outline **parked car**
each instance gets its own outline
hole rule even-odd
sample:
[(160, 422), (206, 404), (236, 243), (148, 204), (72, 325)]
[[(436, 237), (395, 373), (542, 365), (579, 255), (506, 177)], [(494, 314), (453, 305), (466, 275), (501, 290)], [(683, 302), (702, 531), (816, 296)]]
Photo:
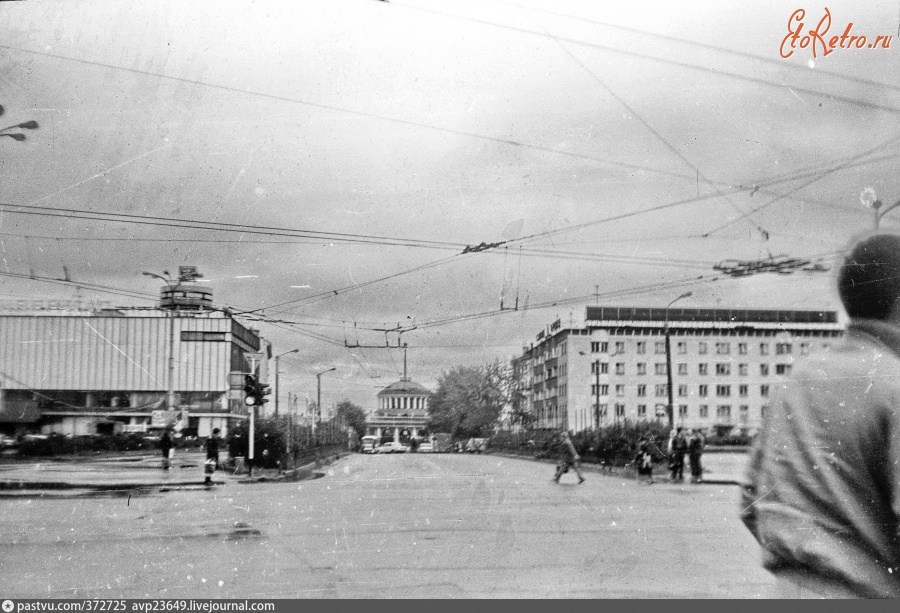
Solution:
[(430, 443), (423, 443), (419, 445), (417, 452), (420, 453), (433, 453), (434, 451), (433, 445)]
[(378, 447), (378, 453), (402, 453), (408, 451), (408, 448), (400, 443), (391, 441), (391, 442), (384, 443)]
[(477, 453), (479, 454), (487, 450), (487, 439), (483, 438), (470, 438), (467, 444), (466, 443), (465, 451), (469, 453)]

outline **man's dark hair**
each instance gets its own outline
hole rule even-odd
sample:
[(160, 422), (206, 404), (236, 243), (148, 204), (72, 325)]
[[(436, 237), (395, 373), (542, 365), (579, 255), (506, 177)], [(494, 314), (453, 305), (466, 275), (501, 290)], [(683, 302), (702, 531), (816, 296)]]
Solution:
[(838, 284), (839, 295), (848, 315), (852, 318), (885, 319), (889, 316), (900, 293), (900, 236), (891, 234), (877, 234), (864, 239), (857, 243), (850, 254), (846, 258), (839, 273)]

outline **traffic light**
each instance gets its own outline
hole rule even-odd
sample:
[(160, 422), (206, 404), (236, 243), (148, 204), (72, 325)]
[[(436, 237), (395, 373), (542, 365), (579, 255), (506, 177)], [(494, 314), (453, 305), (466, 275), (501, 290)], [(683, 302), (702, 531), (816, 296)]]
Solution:
[(245, 384), (244, 388), (245, 396), (244, 401), (246, 406), (256, 406), (260, 404), (259, 388), (259, 384), (256, 376), (249, 374), (245, 376)]
[(268, 402), (266, 396), (270, 393), (271, 389), (269, 385), (257, 382), (256, 387), (256, 394), (257, 404), (261, 405)]

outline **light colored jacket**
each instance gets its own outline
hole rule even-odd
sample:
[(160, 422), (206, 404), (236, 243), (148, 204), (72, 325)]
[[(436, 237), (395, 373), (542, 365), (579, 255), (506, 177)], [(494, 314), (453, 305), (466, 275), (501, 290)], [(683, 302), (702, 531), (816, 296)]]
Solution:
[(855, 320), (840, 345), (814, 355), (796, 366), (793, 378), (776, 393), (751, 452), (746, 485), (742, 489), (741, 518), (763, 548), (763, 566), (775, 574), (801, 583), (805, 577), (833, 593), (847, 592), (860, 597), (900, 597), (900, 402), (900, 328), (879, 321)]

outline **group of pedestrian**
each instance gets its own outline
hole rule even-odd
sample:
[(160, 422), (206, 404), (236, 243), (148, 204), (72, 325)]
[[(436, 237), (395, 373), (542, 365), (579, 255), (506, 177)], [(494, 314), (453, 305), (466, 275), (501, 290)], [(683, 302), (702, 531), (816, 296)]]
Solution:
[[(690, 461), (691, 482), (698, 483), (702, 481), (702, 465), (701, 460), (705, 445), (705, 439), (699, 428), (686, 432), (681, 426), (671, 430), (667, 449), (672, 482), (682, 482), (686, 455)], [(580, 457), (568, 431), (559, 433), (562, 452), (553, 480), (558, 483), (562, 475), (574, 469), (581, 485), (585, 480), (580, 469)], [(636, 467), (639, 481), (645, 481), (649, 484), (655, 483), (653, 476), (653, 449), (660, 450), (652, 438), (642, 437), (638, 443), (634, 463)]]
[(698, 428), (686, 433), (683, 427), (678, 427), (671, 431), (667, 449), (669, 457), (670, 478), (672, 482), (682, 482), (684, 478), (685, 455), (690, 461), (691, 482), (698, 483), (702, 481), (702, 467), (701, 460), (705, 445), (705, 440), (702, 433)]
[[(220, 469), (219, 458), (219, 447), (221, 440), (219, 428), (215, 428), (206, 443), (206, 455), (204, 465), (205, 485), (212, 485), (212, 476), (216, 470)], [(171, 434), (170, 429), (166, 429), (163, 434), (159, 442), (159, 446), (162, 456), (162, 469), (167, 470), (171, 469), (175, 448), (175, 443)]]

